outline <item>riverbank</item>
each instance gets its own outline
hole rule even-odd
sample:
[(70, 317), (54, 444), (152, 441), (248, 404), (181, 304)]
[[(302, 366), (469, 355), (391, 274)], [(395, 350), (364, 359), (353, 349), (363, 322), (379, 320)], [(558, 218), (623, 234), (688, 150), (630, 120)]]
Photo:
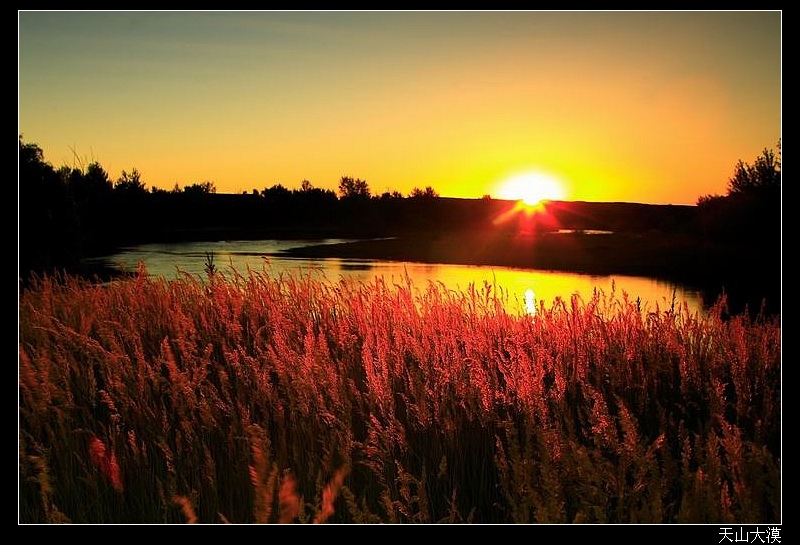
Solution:
[[(724, 291), (732, 313), (740, 313), (745, 307), (757, 314), (765, 300), (767, 314), (780, 314), (781, 292), (781, 261), (779, 241), (763, 241), (759, 244), (715, 245), (703, 244), (693, 237), (649, 231), (642, 233), (616, 233), (589, 231), (518, 233), (507, 231), (445, 231), (436, 233), (418, 233), (395, 237), (362, 239), (339, 243), (301, 244), (274, 253), (278, 257), (317, 259), (332, 258), (510, 267), (520, 269), (562, 271), (602, 276), (619, 275), (648, 277), (683, 286), (701, 293), (704, 301), (711, 305)], [(80, 271), (67, 271), (87, 279), (104, 281), (132, 271), (117, 271), (103, 260), (83, 260)], [(218, 233), (206, 233), (206, 238), (196, 234), (192, 239), (227, 240)], [(295, 240), (295, 236), (282, 237), (275, 232), (264, 239)]]
[(780, 313), (781, 274), (780, 253), (770, 244), (740, 246), (704, 245), (692, 238), (658, 233), (611, 233), (593, 234), (582, 232), (526, 234), (490, 233), (465, 234), (460, 232), (355, 241), (336, 244), (313, 245), (294, 248), (281, 252), (285, 256), (303, 258), (342, 258), (482, 265), (575, 272), (599, 275), (619, 275), (646, 276), (684, 284), (705, 292), (709, 300), (715, 300), (720, 293), (737, 294), (732, 307), (757, 309), (766, 298), (769, 313)]

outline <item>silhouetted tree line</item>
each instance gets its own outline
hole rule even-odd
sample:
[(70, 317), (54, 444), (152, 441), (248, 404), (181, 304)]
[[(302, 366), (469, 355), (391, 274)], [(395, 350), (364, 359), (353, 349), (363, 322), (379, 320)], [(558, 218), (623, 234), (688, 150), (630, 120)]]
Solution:
[[(776, 150), (765, 148), (752, 164), (739, 160), (729, 181), (726, 195), (706, 195), (699, 198), (697, 202), (702, 231), (705, 237), (715, 241), (733, 242), (763, 242), (763, 233), (780, 233), (781, 227), (781, 143), (779, 139)], [(773, 242), (779, 242), (780, 236), (775, 236)]]
[(366, 237), (486, 229), (515, 231), (520, 221), (533, 222), (538, 231), (561, 229), (595, 229), (623, 232), (653, 231), (689, 235), (710, 245), (763, 241), (767, 233), (771, 244), (779, 244), (780, 216), (780, 154), (766, 149), (753, 165), (739, 161), (730, 182), (728, 195), (700, 197), (696, 206), (675, 206), (628, 203), (548, 202), (546, 214), (527, 219), (523, 214), (502, 223), (495, 221), (509, 210), (509, 202), (485, 196), (480, 199), (442, 198), (432, 187), (414, 188), (407, 197), (394, 190), (374, 195), (367, 181), (347, 175), (339, 180), (338, 192), (314, 187), (310, 181), (302, 180), (299, 189), (289, 189), (280, 184), (240, 194), (218, 194), (213, 182), (206, 181), (166, 190), (147, 187), (138, 170), (125, 171), (114, 181), (97, 161), (80, 168), (63, 166), (57, 169), (47, 162), (40, 147), (19, 137), (19, 272), (23, 280), (32, 271), (78, 268), (84, 257), (109, 253), (121, 246), (146, 242), (248, 238)]
[(240, 194), (218, 194), (214, 182), (206, 181), (166, 190), (157, 188), (148, 189), (138, 169), (126, 170), (114, 181), (97, 161), (84, 166), (55, 168), (45, 160), (42, 149), (36, 143), (27, 143), (19, 136), (18, 229), (19, 273), (24, 280), (32, 271), (78, 270), (83, 258), (110, 252), (121, 246), (146, 242), (238, 238), (339, 236), (377, 236), (400, 233), (405, 222), (411, 229), (433, 229), (439, 227), (440, 214), (434, 201), (439, 196), (431, 187), (414, 189), (407, 198), (395, 190), (373, 196), (367, 180), (342, 175), (337, 192), (316, 187), (308, 180), (302, 180), (299, 189), (291, 190), (280, 184)]
[[(779, 139), (775, 150), (766, 147), (752, 164), (739, 160), (736, 164), (725, 195), (704, 195), (697, 200), (698, 236), (704, 246), (703, 259), (706, 263), (720, 262), (730, 264), (731, 269), (725, 287), (728, 294), (755, 293), (767, 302), (765, 312), (780, 312), (782, 265), (782, 245), (781, 144)], [(759, 310), (760, 299), (747, 300), (745, 296), (744, 300), (750, 307), (751, 313)], [(734, 309), (737, 304), (736, 297), (730, 295), (729, 302)]]

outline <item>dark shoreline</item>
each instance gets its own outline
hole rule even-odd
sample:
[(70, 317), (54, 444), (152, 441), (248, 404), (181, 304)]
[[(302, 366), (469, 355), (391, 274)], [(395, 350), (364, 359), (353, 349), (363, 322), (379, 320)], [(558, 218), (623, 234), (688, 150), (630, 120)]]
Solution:
[(715, 302), (723, 290), (727, 293), (731, 311), (738, 313), (746, 304), (751, 312), (758, 312), (763, 299), (767, 301), (766, 311), (770, 314), (780, 314), (781, 275), (780, 254), (767, 244), (746, 246), (710, 246), (698, 244), (693, 238), (658, 234), (591, 234), (577, 232), (516, 235), (446, 233), (363, 240), (336, 244), (315, 245), (293, 248), (280, 253), (285, 257), (371, 259), (473, 265), (502, 266), (526, 269), (549, 270), (600, 275), (644, 276), (681, 284), (704, 293), (704, 299)]
[[(523, 269), (559, 271), (598, 275), (644, 276), (682, 285), (701, 292), (705, 301), (713, 303), (723, 291), (727, 293), (731, 313), (739, 313), (746, 307), (755, 315), (766, 299), (766, 314), (780, 314), (781, 284), (780, 247), (773, 244), (705, 245), (691, 237), (652, 232), (591, 234), (586, 232), (519, 234), (504, 232), (467, 233), (459, 231), (437, 233), (417, 233), (393, 237), (363, 238), (337, 233), (293, 233), (281, 232), (261, 233), (262, 237), (249, 236), (248, 239), (267, 238), (287, 240), (315, 238), (360, 238), (350, 242), (293, 247), (278, 253), (279, 257), (361, 259), (510, 267)], [(91, 281), (107, 281), (136, 273), (121, 271), (107, 264), (89, 259), (69, 272)], [(231, 232), (206, 232), (176, 238), (186, 240), (210, 240), (239, 239)]]

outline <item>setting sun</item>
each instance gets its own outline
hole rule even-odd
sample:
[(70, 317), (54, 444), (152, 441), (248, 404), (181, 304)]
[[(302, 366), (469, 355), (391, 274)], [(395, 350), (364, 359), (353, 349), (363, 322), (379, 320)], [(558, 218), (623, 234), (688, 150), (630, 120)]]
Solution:
[(525, 205), (532, 206), (539, 204), (542, 200), (563, 200), (565, 196), (565, 192), (563, 184), (556, 178), (552, 176), (538, 172), (532, 172), (513, 176), (502, 183), (498, 193), (499, 198), (513, 200), (521, 200)]

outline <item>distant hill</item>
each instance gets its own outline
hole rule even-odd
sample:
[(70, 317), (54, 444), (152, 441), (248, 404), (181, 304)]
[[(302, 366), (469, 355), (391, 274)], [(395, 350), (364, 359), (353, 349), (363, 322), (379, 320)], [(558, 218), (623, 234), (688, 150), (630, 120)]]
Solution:
[[(126, 227), (125, 239), (131, 242), (145, 242), (153, 240), (195, 240), (237, 238), (289, 238), (313, 236), (329, 236), (357, 238), (432, 233), (532, 230), (541, 232), (562, 230), (604, 230), (618, 232), (690, 232), (697, 223), (697, 207), (685, 205), (662, 205), (616, 202), (550, 201), (533, 210), (518, 209), (515, 201), (488, 198), (476, 199), (442, 197), (424, 198), (401, 198), (335, 199), (322, 202), (303, 199), (302, 195), (267, 197), (243, 194), (214, 194), (192, 195), (159, 194), (146, 196), (134, 206), (120, 209), (118, 217), (131, 219), (119, 223)], [(134, 219), (148, 217), (146, 224)]]
[(647, 231), (655, 230), (666, 231), (684, 230), (696, 220), (697, 207), (686, 205), (664, 205), (621, 202), (554, 201), (546, 204), (547, 211), (554, 216), (557, 223), (565, 228), (606, 230), (618, 232)]

